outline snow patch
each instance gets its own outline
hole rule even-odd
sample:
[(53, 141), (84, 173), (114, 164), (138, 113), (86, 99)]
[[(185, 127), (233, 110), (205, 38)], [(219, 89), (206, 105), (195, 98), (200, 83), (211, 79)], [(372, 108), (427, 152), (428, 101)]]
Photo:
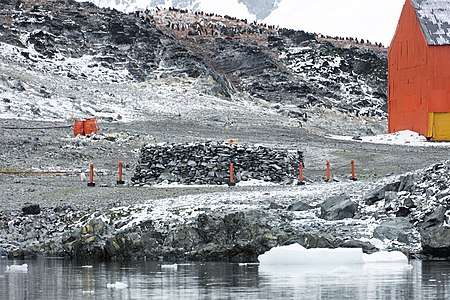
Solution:
[(359, 136), (355, 137), (334, 135), (327, 136), (332, 139), (358, 142), (367, 143), (382, 144), (399, 145), (405, 146), (426, 147), (450, 147), (450, 142), (441, 142), (437, 143), (433, 142), (428, 142), (426, 138), (418, 133), (408, 130), (401, 131), (389, 134), (384, 134), (372, 136)]

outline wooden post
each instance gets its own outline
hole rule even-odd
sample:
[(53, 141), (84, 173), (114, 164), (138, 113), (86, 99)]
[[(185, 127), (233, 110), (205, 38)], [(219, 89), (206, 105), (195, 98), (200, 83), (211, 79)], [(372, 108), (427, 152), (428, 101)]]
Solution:
[(89, 181), (87, 185), (90, 187), (94, 187), (95, 186), (94, 179), (94, 165), (92, 162), (90, 165), (90, 170)]
[(229, 181), (228, 185), (230, 186), (234, 186), (237, 184), (234, 181), (234, 165), (231, 161), (230, 163), (230, 174)]
[(352, 175), (351, 180), (356, 181), (357, 179), (355, 175), (355, 162), (353, 159), (351, 162)]
[(117, 182), (118, 185), (122, 185), (126, 183), (123, 180), (123, 162), (121, 161), (120, 160), (119, 165), (118, 174), (119, 178)]
[(304, 166), (303, 162), (300, 162), (299, 169), (299, 180), (298, 185), (304, 185), (305, 183), (303, 181), (303, 170)]
[(330, 162), (331, 161), (327, 160), (326, 165), (326, 182), (329, 182), (330, 181), (331, 173), (331, 169)]

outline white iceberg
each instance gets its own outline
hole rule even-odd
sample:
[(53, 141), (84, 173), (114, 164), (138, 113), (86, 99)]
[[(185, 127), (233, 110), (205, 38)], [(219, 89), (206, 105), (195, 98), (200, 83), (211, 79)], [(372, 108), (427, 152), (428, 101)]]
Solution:
[(370, 263), (402, 263), (407, 264), (409, 259), (401, 252), (397, 251), (391, 252), (377, 252), (370, 255), (364, 254), (361, 248), (338, 248), (334, 249), (322, 248), (307, 249), (297, 243), (286, 246), (275, 247), (257, 257), (261, 265), (348, 265)]
[(21, 265), (14, 265), (6, 266), (6, 272), (9, 273), (27, 273), (28, 271), (28, 266), (27, 264), (23, 264)]
[(124, 289), (128, 287), (129, 286), (125, 283), (121, 282), (117, 282), (113, 283), (109, 283), (107, 284), (107, 288), (122, 289)]
[(369, 255), (367, 254), (363, 254), (363, 259), (364, 263), (402, 263), (407, 264), (408, 260), (407, 256), (403, 253), (399, 251), (390, 251), (392, 252), (384, 251), (380, 251)]
[(163, 264), (161, 265), (161, 269), (177, 269), (178, 265), (176, 263), (174, 264)]

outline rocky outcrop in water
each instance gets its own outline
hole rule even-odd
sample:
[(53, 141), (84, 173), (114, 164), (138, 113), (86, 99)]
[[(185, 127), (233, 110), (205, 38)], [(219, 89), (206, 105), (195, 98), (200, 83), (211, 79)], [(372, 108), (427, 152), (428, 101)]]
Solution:
[(253, 146), (241, 144), (207, 142), (203, 143), (155, 145), (147, 145), (142, 148), (139, 161), (132, 180), (136, 184), (178, 183), (185, 184), (222, 184), (229, 183), (230, 173), (230, 162), (234, 165), (234, 183), (254, 179), (280, 183), (290, 183), (296, 178), (299, 162), (304, 160), (301, 151), (287, 151), (275, 150), (259, 145)]

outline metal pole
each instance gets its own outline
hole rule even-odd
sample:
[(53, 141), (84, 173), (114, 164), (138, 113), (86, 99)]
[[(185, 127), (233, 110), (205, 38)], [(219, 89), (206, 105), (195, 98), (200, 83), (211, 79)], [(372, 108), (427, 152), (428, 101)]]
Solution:
[(234, 165), (231, 161), (230, 163), (230, 173), (229, 184), (227, 185), (231, 186), (235, 186), (236, 183), (234, 181)]
[(95, 185), (93, 178), (94, 180), (94, 165), (92, 162), (90, 165), (90, 179), (87, 185), (90, 187), (94, 187)]
[(331, 161), (327, 160), (326, 165), (326, 181), (329, 182), (330, 180), (331, 175), (331, 171), (330, 168), (331, 170), (330, 162)]
[(351, 180), (356, 181), (357, 179), (355, 175), (355, 161), (353, 160), (351, 161), (352, 175)]
[(299, 180), (298, 185), (304, 185), (305, 183), (303, 181), (303, 170), (304, 166), (303, 162), (300, 162), (299, 169)]
[(118, 185), (122, 185), (126, 182), (123, 181), (123, 163), (121, 160), (119, 163), (118, 175), (119, 173), (119, 180), (117, 182)]

